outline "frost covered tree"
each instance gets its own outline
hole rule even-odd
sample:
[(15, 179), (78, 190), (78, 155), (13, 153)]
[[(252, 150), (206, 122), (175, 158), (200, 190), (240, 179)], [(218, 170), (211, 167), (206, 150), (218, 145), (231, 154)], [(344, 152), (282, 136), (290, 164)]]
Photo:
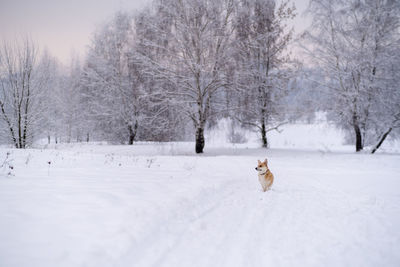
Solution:
[[(149, 60), (157, 60), (166, 56), (159, 51), (149, 47), (146, 40), (155, 40), (160, 37), (148, 28), (153, 22), (147, 21), (147, 14), (141, 13), (135, 16), (130, 15), (126, 13), (118, 12), (111, 21), (107, 22), (95, 33), (92, 45), (89, 49), (80, 79), (80, 95), (81, 102), (86, 104), (82, 105), (85, 123), (94, 125), (94, 133), (99, 133), (101, 138), (106, 138), (107, 140), (130, 144), (137, 140), (146, 140), (161, 141), (176, 140), (180, 132), (178, 111), (179, 107), (170, 104), (163, 90), (167, 85), (161, 86), (159, 82), (147, 68)], [(143, 60), (144, 53), (147, 60)]]
[(33, 139), (38, 136), (44, 129), (42, 128), (44, 107), (43, 102), (45, 95), (45, 89), (48, 79), (49, 70), (46, 58), (40, 59), (40, 55), (37, 46), (28, 38), (21, 38), (8, 42), (4, 41), (1, 45), (0, 50), (0, 115), (7, 140), (13, 144), (16, 148), (25, 148), (32, 143)]
[[(127, 55), (128, 57), (129, 79), (131, 83), (135, 85), (141, 96), (140, 97), (141, 123), (141, 129), (139, 137), (141, 140), (158, 141), (164, 141), (177, 140), (181, 135), (182, 129), (181, 118), (177, 106), (172, 105), (167, 96), (164, 90), (169, 86), (164, 81), (160, 81), (154, 74), (149, 66), (154, 62), (160, 61), (165, 59), (167, 55), (162, 53), (162, 51), (155, 46), (149, 46), (149, 42), (156, 43), (162, 48), (165, 41), (152, 29), (158, 27), (148, 27), (160, 21), (149, 21), (149, 15), (151, 12), (144, 11), (134, 16), (134, 38)], [(164, 21), (164, 27), (168, 27), (167, 21)]]
[(287, 22), (295, 17), (295, 8), (288, 1), (284, 1), (279, 4), (273, 0), (240, 0), (238, 6), (235, 22), (236, 38), (236, 64), (238, 99), (238, 106), (240, 111), (236, 117), (243, 124), (254, 127), (260, 131), (263, 147), (268, 147), (267, 132), (280, 126), (285, 118), (284, 98), (288, 93), (290, 78), (294, 76), (292, 66), (286, 50), (292, 38), (292, 30), (287, 28)]
[(61, 82), (60, 89), (57, 96), (57, 100), (59, 111), (59, 115), (61, 116), (62, 126), (61, 132), (64, 137), (66, 142), (69, 143), (73, 140), (79, 142), (86, 138), (87, 141), (87, 132), (85, 129), (88, 122), (87, 118), (85, 118), (85, 104), (81, 102), (84, 98), (81, 89), (81, 75), (82, 70), (79, 58), (77, 55), (72, 55), (71, 62), (64, 75), (60, 76)]
[(43, 131), (47, 138), (47, 143), (50, 144), (52, 136), (56, 142), (61, 129), (63, 125), (61, 106), (62, 108), (64, 101), (60, 96), (60, 90), (62, 86), (61, 64), (45, 49), (42, 56), (42, 60), (43, 64), (41, 64), (42, 68), (47, 69), (48, 78), (45, 83), (43, 88), (45, 96), (41, 102), (43, 106), (43, 112), (41, 115), (43, 119), (42, 125)]
[[(171, 104), (179, 109), (180, 113), (192, 121), (195, 132), (195, 153), (202, 153), (205, 145), (204, 134), (205, 127), (211, 115), (211, 106), (214, 98), (219, 90), (227, 86), (227, 78), (223, 70), (231, 58), (229, 53), (231, 46), (233, 29), (232, 22), (234, 7), (234, 0), (189, 0), (185, 1), (177, 0), (160, 0), (154, 2), (154, 11), (146, 15), (146, 21), (143, 26), (147, 27), (147, 31), (153, 33), (153, 38), (144, 40), (143, 44), (148, 52), (141, 54), (141, 61), (147, 72), (158, 81), (158, 85), (162, 88), (165, 98), (169, 99)], [(153, 56), (155, 51), (162, 56)]]
[(338, 125), (354, 135), (356, 151), (361, 151), (365, 145), (372, 144), (380, 136), (380, 140), (384, 140), (391, 130), (398, 125), (396, 106), (398, 76), (394, 75), (398, 64), (399, 30), (399, 2), (391, 0), (353, 0), (349, 1), (335, 0), (312, 0), (310, 4), (310, 11), (313, 17), (312, 29), (306, 35), (307, 40), (311, 41), (309, 48), (309, 54), (319, 68), (323, 69), (326, 78), (324, 85), (328, 88), (329, 100), (327, 107), (330, 116)]
[(104, 25), (95, 35), (91, 46), (88, 53), (86, 62), (82, 79), (86, 92), (87, 99), (90, 101), (91, 115), (98, 127), (103, 133), (106, 138), (114, 141), (125, 142), (132, 144), (136, 137), (140, 125), (142, 97), (139, 86), (132, 82), (129, 61), (127, 55), (130, 48), (132, 37), (132, 17), (119, 11), (114, 17), (112, 21)]
[(400, 133), (400, 91), (399, 87), (400, 77), (400, 42), (398, 41), (397, 49), (390, 54), (391, 57), (389, 62), (385, 67), (385, 79), (381, 81), (380, 86), (376, 89), (380, 90), (380, 93), (375, 101), (373, 110), (372, 129), (375, 143), (372, 143), (373, 147), (370, 153), (375, 153), (380, 147), (390, 134), (395, 138), (398, 138)]
[(399, 137), (400, 121), (400, 92), (399, 88), (400, 78), (400, 2), (396, 1), (375, 1), (368, 4), (369, 14), (367, 24), (371, 29), (371, 45), (372, 53), (370, 53), (371, 62), (373, 63), (372, 73), (370, 73), (371, 89), (377, 93), (371, 106), (371, 125), (372, 131), (368, 129), (371, 133), (372, 139), (367, 142), (373, 145), (371, 153), (375, 153), (390, 134), (394, 137)]

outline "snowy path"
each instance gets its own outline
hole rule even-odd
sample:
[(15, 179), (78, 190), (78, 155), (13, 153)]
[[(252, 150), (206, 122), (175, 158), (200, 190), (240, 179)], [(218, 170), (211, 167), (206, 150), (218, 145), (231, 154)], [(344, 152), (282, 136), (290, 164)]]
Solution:
[[(169, 151), (151, 150), (145, 157), (139, 147), (136, 151), (121, 147), (93, 147), (89, 153), (79, 149), (14, 151), (15, 177), (0, 177), (0, 262), (0, 266), (239, 266), (398, 266), (400, 262), (400, 194), (399, 155), (364, 155), (278, 150), (270, 150), (266, 152), (276, 179), (272, 192), (262, 193), (254, 170), (256, 159), (265, 157), (265, 151), (260, 149), (226, 150), (211, 151), (200, 157), (186, 155), (165, 156)], [(213, 156), (221, 153), (226, 156)]]

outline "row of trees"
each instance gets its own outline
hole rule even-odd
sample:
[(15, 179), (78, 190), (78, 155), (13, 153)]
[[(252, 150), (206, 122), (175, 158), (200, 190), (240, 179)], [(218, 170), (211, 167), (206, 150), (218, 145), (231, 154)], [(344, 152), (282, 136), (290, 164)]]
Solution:
[(47, 136), (48, 140), (63, 141), (99, 139), (131, 144), (137, 140), (169, 141), (186, 139), (194, 135), (196, 153), (202, 153), (205, 145), (204, 131), (222, 117), (230, 117), (245, 127), (258, 130), (263, 147), (268, 147), (267, 132), (289, 121), (319, 110), (327, 111), (330, 119), (354, 136), (357, 152), (365, 145), (375, 145), (374, 152), (389, 134), (396, 137), (400, 123), (400, 94), (396, 85), (400, 79), (399, 4), (393, 0), (342, 1), (338, 0), (311, 0), (309, 11), (314, 19), (312, 28), (301, 37), (300, 44), (310, 57), (307, 69), (290, 57), (289, 48), (293, 47), (293, 32), (287, 25), (295, 17), (295, 8), (289, 1), (259, 0), (154, 0), (150, 6), (135, 15), (119, 12), (94, 33), (90, 47), (83, 62), (74, 56), (68, 68), (63, 67), (46, 52), (41, 53), (29, 39), (14, 43), (4, 43), (0, 50), (0, 101), (3, 135), (18, 148), (24, 148), (35, 139)]
[(0, 47), (0, 135), (2, 143), (11, 143), (17, 148), (25, 148), (37, 139), (47, 137), (50, 143), (51, 138), (60, 143), (62, 137), (67, 142), (71, 141), (72, 136), (80, 135), (78, 129), (82, 129), (82, 125), (87, 125), (86, 119), (81, 112), (81, 86), (80, 82), (81, 68), (78, 61), (74, 58), (69, 73), (46, 51), (40, 51), (36, 44), (28, 37), (17, 38), (12, 42), (3, 41)]
[[(113, 20), (108, 23), (96, 33), (84, 67), (82, 84), (90, 97), (92, 115), (98, 118), (101, 128), (110, 130), (109, 134), (131, 144), (135, 138), (150, 140), (166, 140), (182, 138), (185, 133), (193, 133), (196, 141), (195, 149), (197, 153), (202, 153), (205, 145), (204, 136), (205, 128), (221, 116), (230, 116), (240, 120), (244, 125), (259, 128), (265, 148), (268, 144), (266, 134), (269, 128), (286, 117), (285, 112), (278, 112), (289, 89), (289, 80), (294, 77), (293, 73), (294, 65), (285, 53), (293, 34), (284, 23), (294, 17), (294, 9), (287, 0), (279, 5), (274, 1), (224, 0), (211, 1), (199, 0), (182, 1), (174, 0), (153, 1), (152, 6), (133, 17), (124, 13), (117, 13)], [(189, 122), (192, 128), (184, 126)]]

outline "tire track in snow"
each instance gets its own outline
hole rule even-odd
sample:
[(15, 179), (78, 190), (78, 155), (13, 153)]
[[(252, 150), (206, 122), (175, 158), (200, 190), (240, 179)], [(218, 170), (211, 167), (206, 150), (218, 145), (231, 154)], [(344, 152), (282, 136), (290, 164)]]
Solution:
[[(152, 266), (261, 266), (274, 265), (282, 266), (300, 263), (310, 266), (319, 266), (330, 260), (329, 265), (345, 265), (354, 261), (348, 256), (363, 252), (366, 248), (358, 248), (356, 244), (368, 244), (368, 235), (357, 236), (358, 230), (353, 228), (359, 225), (359, 220), (368, 218), (366, 212), (371, 205), (345, 193), (325, 186), (321, 183), (314, 184), (286, 184), (285, 191), (280, 188), (265, 194), (250, 188), (245, 180), (233, 180), (208, 195), (197, 197), (190, 205), (189, 211), (186, 215), (187, 208), (183, 208), (183, 221), (171, 221), (168, 230), (160, 233), (145, 250), (158, 252), (142, 260), (145, 266), (151, 261)], [(159, 238), (163, 239), (165, 234), (172, 240), (167, 246), (159, 242)], [(365, 225), (379, 223), (377, 217), (369, 218)], [(346, 242), (346, 237), (357, 243), (349, 246)], [(346, 248), (352, 252), (346, 253)], [(353, 220), (358, 221), (355, 225)]]
[[(183, 238), (189, 232), (191, 227), (202, 218), (206, 217), (216, 209), (224, 199), (228, 198), (234, 193), (229, 186), (229, 182), (214, 188), (206, 189), (201, 192), (195, 197), (189, 200), (187, 199), (181, 201), (176, 207), (176, 211), (171, 211), (171, 215), (166, 218), (158, 218), (166, 223), (158, 222), (143, 236), (132, 245), (121, 257), (115, 266), (125, 266), (134, 263), (135, 266), (158, 266), (177, 246), (183, 242)], [(163, 224), (165, 227), (158, 227)], [(139, 247), (137, 241), (141, 243)]]

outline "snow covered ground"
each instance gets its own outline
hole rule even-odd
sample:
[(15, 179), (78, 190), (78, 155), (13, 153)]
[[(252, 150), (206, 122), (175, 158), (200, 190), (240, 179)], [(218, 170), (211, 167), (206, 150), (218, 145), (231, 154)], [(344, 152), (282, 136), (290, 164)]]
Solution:
[[(381, 153), (374, 155), (353, 153), (351, 148), (334, 151), (323, 149), (289, 149), (275, 148), (267, 150), (257, 148), (253, 145), (219, 146), (211, 141), (204, 155), (193, 155), (194, 143), (153, 144), (137, 144), (133, 146), (113, 146), (97, 144), (62, 145), (54, 148), (19, 150), (0, 148), (0, 157), (11, 151), (12, 176), (0, 175), (0, 267), (106, 266), (315, 266), (400, 266), (400, 155), (395, 153)], [(255, 169), (257, 159), (269, 158), (270, 167), (276, 178), (273, 190), (266, 193), (261, 192)]]

